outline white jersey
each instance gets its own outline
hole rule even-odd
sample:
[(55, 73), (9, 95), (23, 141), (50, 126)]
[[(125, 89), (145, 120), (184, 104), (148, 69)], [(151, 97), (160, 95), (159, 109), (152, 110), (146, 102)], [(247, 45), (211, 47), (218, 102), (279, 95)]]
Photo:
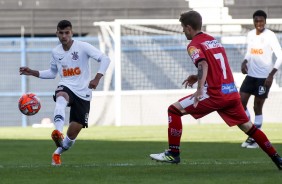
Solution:
[(59, 85), (63, 85), (67, 87), (75, 94), (82, 99), (90, 101), (92, 96), (92, 90), (88, 88), (89, 83), (91, 79), (91, 76), (89, 64), (89, 59), (90, 57), (101, 63), (98, 72), (104, 74), (109, 64), (109, 60), (107, 56), (106, 56), (100, 51), (96, 48), (90, 44), (85, 42), (74, 40), (74, 41), (70, 49), (67, 51), (64, 50), (61, 43), (52, 50), (52, 56), (50, 64), (50, 70), (40, 71), (39, 78), (53, 78), (48, 75), (55, 75), (59, 74), (61, 78)]
[[(278, 69), (280, 66), (282, 62), (282, 52), (281, 47), (275, 34), (275, 33), (268, 29), (265, 29), (263, 32), (258, 35), (256, 35), (256, 30), (254, 29), (248, 33), (247, 38), (247, 52), (245, 58), (248, 62), (248, 75), (252, 77), (261, 78), (267, 78), (272, 69), (274, 68)], [(272, 57), (273, 51), (277, 58), (274, 67), (272, 62)]]

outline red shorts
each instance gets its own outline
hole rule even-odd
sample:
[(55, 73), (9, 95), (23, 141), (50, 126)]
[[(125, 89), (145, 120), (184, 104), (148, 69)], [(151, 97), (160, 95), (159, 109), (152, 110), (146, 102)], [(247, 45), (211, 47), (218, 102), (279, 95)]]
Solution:
[(241, 103), (240, 98), (236, 98), (231, 100), (230, 99), (226, 100), (225, 98), (215, 98), (207, 96), (202, 99), (198, 104), (196, 108), (193, 105), (194, 101), (194, 97), (191, 95), (185, 97), (180, 99), (179, 102), (186, 112), (192, 116), (196, 119), (200, 118), (212, 112), (217, 111), (218, 113), (226, 123), (230, 126), (232, 126), (242, 124), (248, 122), (249, 120)]

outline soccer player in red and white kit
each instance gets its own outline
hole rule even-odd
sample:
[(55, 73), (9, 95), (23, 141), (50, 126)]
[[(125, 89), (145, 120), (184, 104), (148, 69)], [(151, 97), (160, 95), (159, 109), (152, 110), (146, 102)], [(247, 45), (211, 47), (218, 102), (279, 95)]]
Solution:
[(279, 169), (282, 169), (282, 160), (281, 158), (264, 133), (252, 124), (246, 114), (241, 103), (239, 94), (235, 85), (231, 70), (228, 61), (225, 50), (221, 44), (213, 37), (201, 31), (202, 25), (202, 17), (197, 11), (191, 11), (181, 14), (180, 19), (179, 19), (183, 28), (183, 31), (188, 40), (192, 40), (187, 47), (187, 51), (198, 70), (198, 74), (189, 76), (183, 83), (185, 87), (190, 86), (197, 82), (198, 85), (195, 93), (182, 98), (168, 107), (168, 137), (169, 149), (164, 152), (156, 154), (150, 154), (150, 157), (154, 160), (171, 163), (180, 163), (180, 142), (182, 134), (182, 125), (181, 116), (189, 114), (197, 119), (202, 117), (214, 111), (218, 112), (218, 113), (229, 126), (233, 126), (237, 125), (240, 129), (248, 135), (254, 138), (261, 148), (273, 161)]
[[(241, 66), (241, 70), (243, 74), (247, 74), (241, 86), (240, 91), (241, 101), (248, 117), (250, 118), (250, 114), (247, 108), (247, 104), (251, 95), (254, 95), (254, 104), (253, 108), (255, 115), (254, 124), (257, 128), (261, 129), (263, 121), (263, 111), (262, 111), (264, 103), (267, 97), (271, 86), (273, 82), (274, 76), (277, 71), (281, 65), (282, 61), (282, 52), (281, 47), (277, 38), (274, 32), (266, 28), (265, 27), (267, 15), (263, 10), (256, 10), (253, 15), (253, 20), (255, 29), (248, 32), (247, 39), (247, 51), (243, 62)], [(248, 137), (245, 142), (243, 142), (241, 146), (247, 148), (258, 148), (259, 146), (252, 137)], [(273, 66), (272, 60), (273, 52), (277, 59)]]
[[(44, 79), (54, 79), (59, 72), (59, 74), (61, 79), (55, 92), (54, 99), (56, 103), (54, 114), (54, 119), (55, 129), (52, 133), (51, 136), (57, 147), (52, 156), (52, 165), (58, 166), (61, 165), (61, 154), (71, 148), (82, 128), (88, 128), (88, 118), (90, 107), (90, 101), (92, 97), (92, 89), (96, 89), (100, 80), (108, 68), (110, 61), (109, 57), (104, 54), (99, 50), (90, 44), (88, 43), (72, 39), (73, 34), (71, 21), (63, 20), (57, 24), (57, 36), (61, 44), (58, 45), (53, 49), (49, 69), (40, 71), (30, 69), (29, 67), (20, 67), (19, 71), (21, 75), (30, 75)], [(101, 64), (95, 77), (91, 80), (91, 76), (89, 62), (89, 58), (93, 58)], [(70, 108), (69, 126), (65, 138), (63, 135), (63, 128), (65, 120), (65, 110), (68, 105)]]

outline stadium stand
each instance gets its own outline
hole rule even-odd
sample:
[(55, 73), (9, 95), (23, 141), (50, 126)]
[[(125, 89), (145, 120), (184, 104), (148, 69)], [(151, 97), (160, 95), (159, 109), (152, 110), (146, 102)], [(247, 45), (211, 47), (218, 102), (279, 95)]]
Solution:
[(229, 8), (229, 13), (232, 17), (234, 19), (246, 19), (251, 18), (252, 15), (255, 10), (261, 9), (265, 11), (268, 15), (268, 18), (281, 18), (282, 8), (282, 1), (280, 0), (267, 0), (269, 1), (261, 0), (224, 0), (224, 5)]
[(23, 0), (0, 0), (0, 23), (1, 27), (0, 32), (0, 36), (17, 36), (21, 34), (21, 26), (24, 26), (26, 36), (54, 36), (55, 32), (54, 26), (56, 25), (59, 20), (66, 19), (72, 21), (74, 27), (77, 35), (81, 36), (89, 34), (96, 35), (98, 27), (93, 27), (93, 21), (111, 21), (115, 19), (159, 19), (163, 18), (165, 19), (178, 17), (181, 12), (188, 9), (188, 3), (184, 0), (176, 0), (172, 1), (162, 0), (103, 0), (104, 1), (96, 0), (79, 0), (81, 1), (73, 0)]

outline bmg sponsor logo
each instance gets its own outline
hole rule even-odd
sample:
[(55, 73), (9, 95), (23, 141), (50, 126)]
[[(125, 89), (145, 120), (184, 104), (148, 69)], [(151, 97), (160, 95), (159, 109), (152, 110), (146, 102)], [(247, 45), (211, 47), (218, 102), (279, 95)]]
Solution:
[(67, 68), (63, 69), (63, 75), (64, 77), (71, 76), (80, 75), (81, 73), (81, 71), (79, 67), (74, 67), (76, 68)]

